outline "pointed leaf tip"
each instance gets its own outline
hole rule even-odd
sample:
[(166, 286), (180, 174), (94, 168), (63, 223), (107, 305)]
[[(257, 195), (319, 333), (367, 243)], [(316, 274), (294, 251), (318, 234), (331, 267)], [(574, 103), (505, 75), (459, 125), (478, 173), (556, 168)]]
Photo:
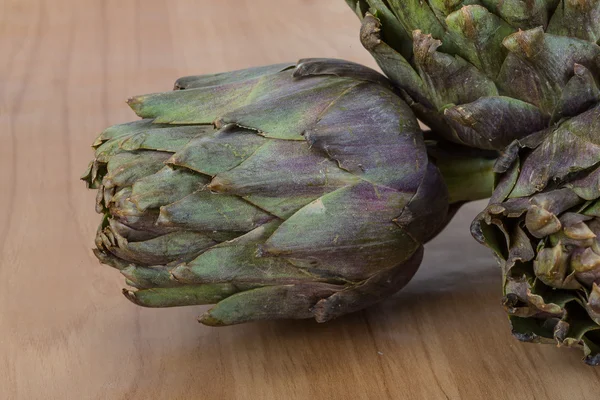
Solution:
[(206, 326), (217, 327), (221, 327), (229, 325), (221, 320), (221, 319), (216, 318), (210, 314), (210, 310), (199, 317), (198, 318), (198, 322)]
[(127, 99), (126, 102), (129, 106), (133, 108), (142, 103), (141, 102), (140, 96), (134, 96)]

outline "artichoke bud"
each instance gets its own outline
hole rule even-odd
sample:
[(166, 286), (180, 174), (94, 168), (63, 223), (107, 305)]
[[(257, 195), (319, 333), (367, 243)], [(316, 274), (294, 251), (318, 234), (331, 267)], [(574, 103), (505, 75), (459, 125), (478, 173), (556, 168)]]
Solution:
[[(503, 264), (505, 298), (512, 299), (506, 305), (516, 336), (530, 340), (554, 339), (562, 346), (582, 347), (586, 354), (585, 361), (593, 365), (600, 359), (596, 349), (600, 348), (600, 320), (598, 310), (600, 275), (600, 220), (598, 209), (600, 198), (600, 154), (586, 154), (586, 150), (579, 148), (581, 156), (572, 160), (559, 154), (565, 139), (559, 126), (552, 134), (546, 134), (540, 139), (514, 145), (518, 148), (512, 164), (497, 181), (505, 183), (497, 187), (492, 201), (473, 223), (472, 232), (476, 238), (493, 249)], [(549, 162), (537, 165), (538, 177), (534, 185), (527, 179), (535, 170), (531, 160), (549, 157)], [(597, 136), (596, 132), (589, 132), (582, 124), (577, 132)], [(515, 165), (520, 167), (520, 174), (512, 177), (510, 171)], [(516, 228), (523, 229), (524, 234), (514, 234)], [(514, 249), (530, 249), (518, 252)]]
[(362, 20), (361, 41), (393, 83), (402, 91), (416, 114), (441, 137), (461, 144), (484, 149), (501, 150), (512, 142), (548, 128), (563, 118), (575, 117), (586, 111), (600, 100), (597, 77), (600, 72), (598, 39), (600, 35), (600, 10), (594, 1), (452, 1), (430, 0), (424, 2), (411, 1), (376, 2), (348, 1)]
[(448, 190), (439, 170), (428, 158), (426, 146), (416, 118), (385, 77), (368, 68), (341, 60), (307, 59), (295, 64), (274, 65), (220, 74), (179, 78), (174, 91), (134, 97), (128, 103), (142, 120), (107, 128), (94, 143), (96, 156), (83, 178), (89, 187), (98, 188), (97, 210), (105, 216), (97, 234), (95, 253), (102, 262), (120, 270), (134, 290), (124, 290), (125, 296), (138, 305), (153, 307), (205, 304), (217, 304), (199, 320), (208, 325), (226, 325), (262, 319), (291, 318), (314, 318), (321, 322), (369, 306), (393, 294), (409, 281), (421, 262), (424, 245), (448, 220)]

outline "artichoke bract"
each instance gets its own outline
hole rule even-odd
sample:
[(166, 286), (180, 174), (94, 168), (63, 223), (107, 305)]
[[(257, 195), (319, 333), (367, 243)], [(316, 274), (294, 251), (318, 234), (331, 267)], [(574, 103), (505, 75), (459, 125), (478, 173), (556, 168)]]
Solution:
[(448, 190), (437, 167), (428, 158), (424, 137), (410, 108), (394, 93), (388, 80), (374, 70), (342, 60), (307, 59), (295, 64), (282, 64), (212, 75), (186, 77), (177, 80), (174, 91), (134, 97), (127, 102), (142, 120), (107, 128), (94, 143), (95, 158), (83, 178), (91, 188), (97, 188), (97, 211), (104, 215), (97, 234), (95, 254), (102, 262), (120, 270), (133, 290), (124, 290), (125, 296), (138, 305), (153, 307), (217, 304), (199, 318), (202, 323), (216, 326), (265, 319), (314, 317), (319, 323), (373, 304), (403, 288), (417, 270), (423, 255), (423, 244), (440, 230), (448, 218)]

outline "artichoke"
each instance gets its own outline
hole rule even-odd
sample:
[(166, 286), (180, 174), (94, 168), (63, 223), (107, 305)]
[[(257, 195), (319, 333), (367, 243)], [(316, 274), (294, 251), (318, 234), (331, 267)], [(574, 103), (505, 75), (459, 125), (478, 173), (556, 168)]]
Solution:
[(346, 0), (362, 21), (360, 39), (418, 117), (428, 125), (436, 136), (472, 147), (501, 151), (502, 157), (496, 162), (497, 187), (487, 208), (473, 223), (472, 231), (475, 238), (493, 249), (504, 272), (504, 302), (516, 336), (527, 341), (555, 341), (562, 346), (583, 346), (588, 364), (598, 365), (600, 361), (600, 263), (599, 226), (600, 108), (600, 2), (596, 0), (464, 0)]
[(600, 100), (597, 80), (600, 75), (600, 47), (596, 44), (600, 37), (600, 3), (596, 0), (540, 0), (534, 1), (512, 0), (456, 0), (452, 1), (430, 0), (345, 0), (362, 20), (360, 39), (392, 82), (400, 89), (403, 96), (416, 114), (440, 137), (477, 148), (501, 150), (512, 142), (579, 114)]
[(510, 319), (514, 335), (520, 340), (538, 342), (555, 342), (561, 346), (584, 348), (586, 362), (591, 365), (600, 365), (600, 133), (600, 104), (572, 119), (525, 138), (510, 145), (496, 163), (495, 169), (498, 174), (497, 186), (488, 206), (472, 224), (473, 236), (494, 251), (503, 271), (504, 305)]
[(425, 140), (416, 118), (385, 77), (370, 69), (350, 62), (326, 59), (305, 59), (296, 64), (282, 64), (212, 75), (184, 77), (176, 82), (174, 91), (134, 97), (127, 102), (142, 120), (107, 128), (94, 143), (95, 158), (82, 178), (90, 188), (98, 188), (96, 210), (104, 216), (97, 233), (95, 254), (100, 261), (120, 270), (133, 290), (123, 290), (126, 297), (138, 305), (153, 307), (217, 304), (199, 318), (203, 324), (218, 326), (264, 319), (313, 317), (320, 322), (369, 306), (396, 292), (410, 280), (421, 262), (424, 244), (442, 228), (463, 199), (454, 189), (456, 204), (450, 207), (448, 189), (437, 167), (428, 155)]

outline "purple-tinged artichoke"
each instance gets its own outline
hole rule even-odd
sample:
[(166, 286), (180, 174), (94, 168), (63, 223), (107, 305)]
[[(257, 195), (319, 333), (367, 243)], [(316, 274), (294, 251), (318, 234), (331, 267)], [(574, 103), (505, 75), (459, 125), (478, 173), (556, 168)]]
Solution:
[(555, 342), (559, 345), (584, 347), (586, 363), (600, 366), (600, 104), (590, 109), (553, 127), (513, 143), (497, 161), (498, 183), (489, 205), (472, 224), (472, 232), (475, 238), (492, 249), (502, 267), (504, 279), (504, 305), (510, 317), (515, 337), (525, 341)]
[(95, 159), (83, 178), (91, 188), (98, 188), (97, 211), (105, 215), (96, 238), (96, 254), (102, 262), (120, 270), (134, 290), (123, 291), (135, 304), (150, 307), (217, 304), (200, 318), (201, 323), (219, 326), (264, 319), (313, 317), (320, 322), (369, 306), (395, 293), (411, 279), (423, 257), (423, 244), (441, 229), (449, 217), (449, 192), (436, 165), (429, 160), (424, 137), (410, 108), (395, 94), (385, 77), (366, 67), (340, 60), (308, 59), (295, 64), (282, 64), (212, 75), (181, 78), (175, 83), (175, 91), (134, 97), (128, 103), (142, 120), (107, 128), (94, 143)]
[(501, 150), (513, 141), (548, 127), (561, 119), (579, 114), (600, 98), (596, 82), (600, 73), (600, 2), (596, 0), (452, 0), (345, 0), (363, 21), (360, 36), (363, 46), (370, 52), (384, 72), (400, 91), (417, 116), (444, 138), (476, 148)]

